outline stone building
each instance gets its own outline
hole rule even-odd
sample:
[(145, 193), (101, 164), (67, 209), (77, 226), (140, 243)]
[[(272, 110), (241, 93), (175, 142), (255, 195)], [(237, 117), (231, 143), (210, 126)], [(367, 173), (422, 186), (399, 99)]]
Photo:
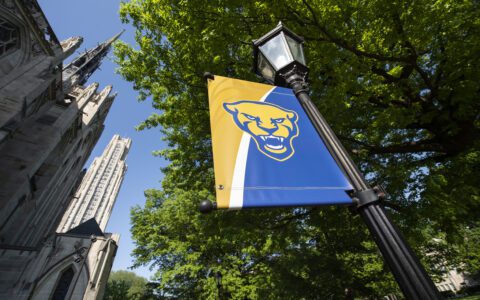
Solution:
[(87, 172), (62, 220), (58, 228), (58, 232), (66, 232), (91, 219), (95, 219), (101, 230), (104, 231), (108, 221), (126, 170), (125, 158), (131, 145), (131, 139), (125, 138), (121, 138), (118, 134), (114, 136), (103, 152), (102, 156), (95, 158)]
[(34, 270), (34, 272), (27, 272), (35, 275), (26, 278), (35, 284), (29, 295), (33, 299), (102, 299), (105, 287), (113, 262), (118, 245), (119, 235), (104, 232), (125, 173), (127, 168), (125, 162), (131, 143), (130, 139), (114, 135), (101, 156), (94, 159), (73, 196), (69, 206), (63, 217), (58, 229), (59, 233), (52, 235), (43, 245), (28, 270)]
[(479, 285), (479, 283), (473, 279), (467, 274), (454, 268), (448, 269), (444, 268), (444, 274), (443, 274), (440, 282), (434, 283), (440, 292), (450, 292), (456, 294), (462, 291), (462, 289)]
[(0, 299), (93, 299), (102, 297), (104, 285), (109, 273), (118, 242), (118, 235), (104, 233), (93, 219), (83, 223), (64, 233), (55, 232), (85, 173), (82, 168), (103, 131), (105, 119), (115, 97), (110, 85), (99, 91), (97, 82), (84, 86), (91, 75), (99, 66), (114, 42), (121, 33), (85, 52), (64, 67), (63, 61), (82, 44), (82, 37), (73, 37), (63, 41), (58, 40), (36, 0), (0, 0)]

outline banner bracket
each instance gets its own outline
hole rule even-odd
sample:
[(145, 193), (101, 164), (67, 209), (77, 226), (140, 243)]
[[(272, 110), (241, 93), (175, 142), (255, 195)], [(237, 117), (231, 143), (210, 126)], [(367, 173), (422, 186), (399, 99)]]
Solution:
[(383, 194), (377, 194), (377, 193), (376, 189), (366, 189), (368, 190), (359, 191), (355, 192), (352, 199), (355, 204), (357, 209), (371, 204), (379, 201), (383, 199)]
[(215, 78), (214, 79), (214, 74), (210, 72), (204, 72), (203, 77), (206, 81), (210, 80), (214, 80)]

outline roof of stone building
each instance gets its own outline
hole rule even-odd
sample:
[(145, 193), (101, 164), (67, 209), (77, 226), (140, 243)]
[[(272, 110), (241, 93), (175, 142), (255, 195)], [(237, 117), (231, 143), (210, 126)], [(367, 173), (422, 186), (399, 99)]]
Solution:
[(105, 236), (105, 235), (94, 218), (92, 218), (66, 232), (68, 234), (84, 235), (91, 236), (91, 235), (98, 236)]

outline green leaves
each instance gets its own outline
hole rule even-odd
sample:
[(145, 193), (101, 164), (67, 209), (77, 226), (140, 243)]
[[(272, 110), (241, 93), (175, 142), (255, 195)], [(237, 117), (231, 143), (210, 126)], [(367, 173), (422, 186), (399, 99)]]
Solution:
[(131, 300), (144, 300), (157, 299), (153, 294), (153, 292), (146, 279), (142, 277), (136, 275), (135, 273), (121, 270), (111, 272), (108, 280), (104, 297), (105, 300), (122, 300), (126, 299)]
[[(267, 32), (281, 20), (292, 30), (305, 37), (312, 98), (371, 182), (380, 183), (389, 193), (386, 206), (421, 257), (433, 237), (449, 241), (459, 261), (476, 266), (475, 259), (465, 253), (467, 228), (477, 228), (480, 203), (478, 174), (479, 168), (480, 104), (479, 99), (480, 63), (479, 59), (480, 9), (474, 1), (332, 1), (328, 0), (286, 1), (253, 1), (221, 0), (215, 1), (135, 0), (121, 5), (120, 16), (124, 22), (131, 22), (137, 29), (135, 46), (117, 42), (115, 50), (120, 74), (138, 89), (140, 100), (151, 97), (155, 111), (137, 129), (159, 127), (169, 147), (155, 152), (171, 162), (163, 171), (162, 191), (146, 190), (146, 205), (132, 209), (132, 232), (137, 244), (134, 254), (138, 264), (154, 264), (161, 290), (183, 299), (227, 297), (242, 299), (280, 299), (325, 298), (342, 295), (346, 287), (354, 288), (357, 296), (383, 295), (396, 291), (396, 286), (386, 270), (363, 225), (343, 208), (306, 208), (226, 212), (200, 216), (196, 208), (201, 200), (215, 198), (206, 85), (201, 75), (205, 72), (259, 82), (251, 70), (251, 41)], [(214, 274), (222, 274), (222, 282), (219, 287)]]

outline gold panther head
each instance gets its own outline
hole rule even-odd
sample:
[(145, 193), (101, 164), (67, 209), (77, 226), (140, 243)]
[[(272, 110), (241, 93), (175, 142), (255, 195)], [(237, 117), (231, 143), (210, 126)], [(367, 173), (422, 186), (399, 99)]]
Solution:
[(293, 139), (298, 136), (298, 128), (297, 124), (298, 116), (295, 111), (285, 109), (279, 106), (269, 103), (244, 100), (236, 102), (223, 104), (225, 110), (232, 115), (235, 122), (238, 127), (252, 136), (256, 143), (259, 151), (271, 158), (280, 161), (284, 161), (290, 158), (294, 153), (292, 142)]

